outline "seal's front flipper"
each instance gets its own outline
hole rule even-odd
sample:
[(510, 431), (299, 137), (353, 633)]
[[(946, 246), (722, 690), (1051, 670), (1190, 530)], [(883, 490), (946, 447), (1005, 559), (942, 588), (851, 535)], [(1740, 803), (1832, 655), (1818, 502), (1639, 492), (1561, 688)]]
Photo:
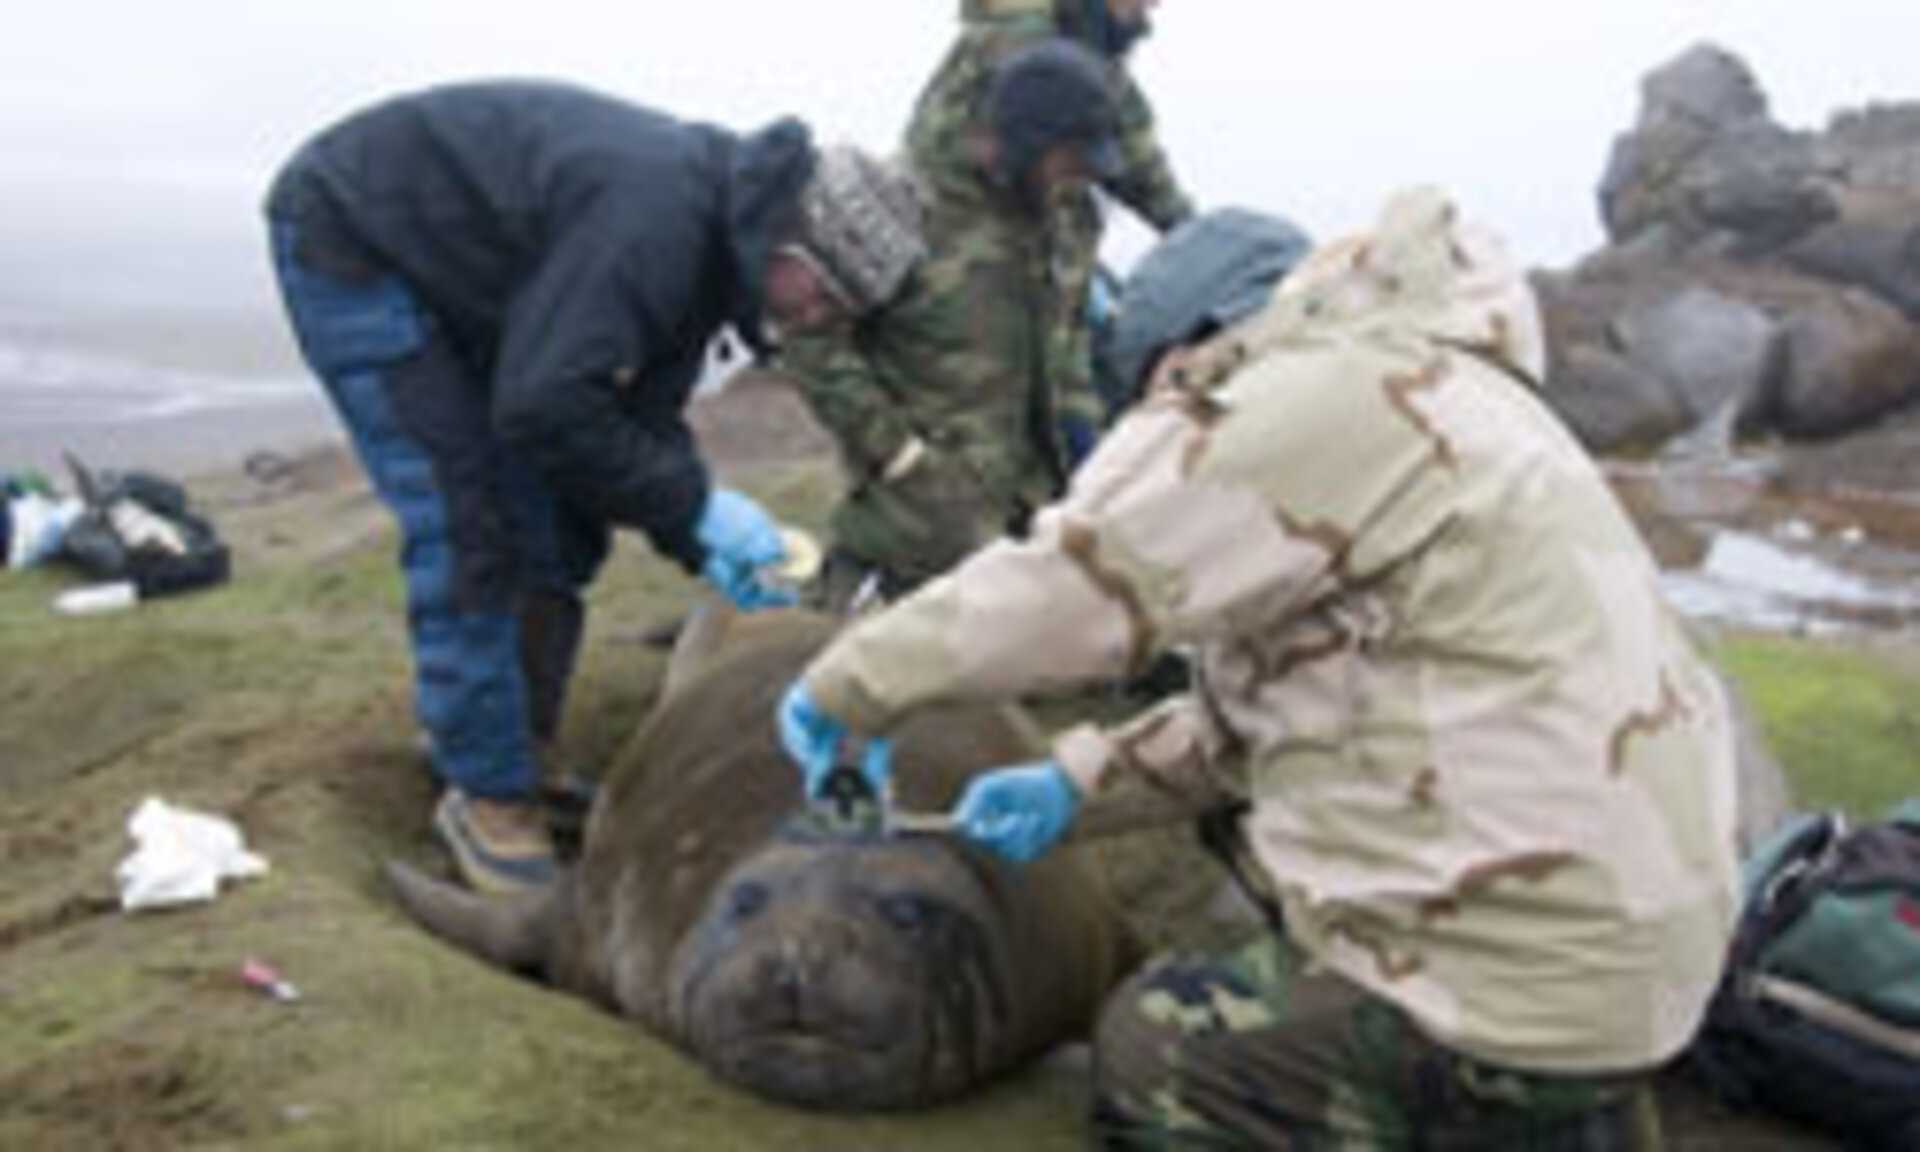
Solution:
[(560, 903), (565, 880), (537, 891), (502, 897), (485, 897), (430, 877), (402, 861), (387, 861), (383, 870), (390, 888), (408, 913), (432, 934), (499, 967), (527, 975), (544, 977), (548, 971), (556, 909)]

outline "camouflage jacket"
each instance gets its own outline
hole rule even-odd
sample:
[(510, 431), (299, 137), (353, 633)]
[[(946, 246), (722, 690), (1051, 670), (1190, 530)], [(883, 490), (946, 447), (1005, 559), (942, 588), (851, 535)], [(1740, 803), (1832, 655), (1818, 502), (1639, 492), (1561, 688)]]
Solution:
[(1060, 428), (1069, 419), (1097, 428), (1100, 410), (1084, 360), (1055, 336), (1085, 288), (1061, 284), (1051, 233), (1021, 225), (1018, 206), (982, 183), (961, 203), (931, 203), (926, 224), (930, 254), (895, 302), (859, 320), (789, 337), (779, 362), (836, 441), (850, 488), (834, 519), (834, 542), (846, 552), (889, 573), (897, 585), (909, 586), (945, 569), (1003, 531), (1024, 528), (1028, 515), (1059, 494), (1070, 466)]
[[(1051, 204), (1042, 222), (1009, 203), (993, 208), (1000, 198), (985, 190), (975, 139), (985, 87), (996, 64), (1018, 48), (1059, 34), (1086, 40), (1078, 20), (1070, 16), (1079, 0), (962, 0), (962, 32), (917, 99), (905, 139), (907, 160), (934, 202), (957, 214), (978, 213), (972, 225), (990, 233), (1041, 233), (1049, 254), (1048, 359), (1061, 392), (1095, 399), (1091, 330), (1085, 312), (1103, 230), (1101, 206), (1089, 189), (1064, 195)], [(1105, 190), (1158, 229), (1166, 230), (1192, 214), (1192, 204), (1177, 182), (1156, 135), (1151, 106), (1124, 66), (1115, 67), (1120, 89), (1121, 147), (1127, 166), (1124, 176)], [(990, 242), (1007, 246), (1015, 242), (1004, 237)]]
[[(961, 0), (962, 32), (919, 96), (905, 137), (909, 162), (937, 195), (975, 179), (967, 143), (989, 74), (998, 61), (1021, 46), (1060, 34), (1084, 40), (1077, 22), (1068, 17), (1068, 6), (1076, 0)], [(1124, 176), (1106, 191), (1157, 229), (1165, 231), (1193, 213), (1190, 201), (1178, 184), (1157, 138), (1151, 106), (1124, 66), (1115, 68), (1121, 88), (1122, 151), (1128, 165)]]
[(1024, 543), (995, 543), (912, 597), (852, 627), (806, 673), (818, 703), (860, 731), (884, 731), (906, 709), (943, 700), (1006, 695), (1122, 674), (1169, 644), (1193, 646), (1198, 689), (1111, 731), (1082, 726), (1056, 738), (1054, 755), (1089, 796), (1120, 773), (1143, 773), (1162, 787), (1226, 792), (1253, 802), (1245, 827), (1252, 851), (1283, 899), (1289, 930), (1317, 960), (1402, 1008), (1436, 1041), (1491, 1063), (1551, 1073), (1643, 1069), (1675, 1053), (1693, 1032), (1718, 975), (1735, 910), (1732, 734), (1720, 686), (1662, 600), (1655, 565), (1594, 466), (1525, 382), (1543, 362), (1537, 315), (1526, 285), (1431, 192), (1397, 197), (1372, 236), (1321, 249), (1290, 277), (1268, 308), (1198, 349), (1197, 387), (1145, 401), (1107, 437)]

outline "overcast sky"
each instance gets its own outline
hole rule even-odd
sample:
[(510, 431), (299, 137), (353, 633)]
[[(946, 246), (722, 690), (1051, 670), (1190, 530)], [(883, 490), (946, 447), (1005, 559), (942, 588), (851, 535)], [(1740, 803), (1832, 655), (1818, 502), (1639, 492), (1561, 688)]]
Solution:
[[(914, 94), (951, 37), (960, 0), (659, 0), (621, 4), (597, 0), (68, 0), (60, 4), (11, 4), (0, 46), (0, 308), (27, 308), (38, 295), (88, 296), (134, 308), (153, 301), (220, 307), (265, 295), (255, 204), (275, 165), (309, 130), (380, 96), (450, 78), (532, 74), (570, 78), (691, 116), (746, 127), (791, 110), (811, 120), (821, 135), (891, 148)], [(1361, 224), (1387, 189), (1413, 180), (1437, 181), (1507, 234), (1527, 264), (1564, 264), (1598, 243), (1593, 195), (1611, 138), (1635, 118), (1640, 77), (1692, 44), (1709, 39), (1742, 55), (1756, 71), (1783, 124), (1817, 128), (1832, 110), (1878, 99), (1920, 99), (1920, 7), (1888, 0), (1324, 0), (1165, 0), (1135, 66), (1157, 107), (1174, 164), (1204, 204), (1237, 202), (1287, 213), (1320, 236)], [(1117, 255), (1137, 252), (1140, 238), (1121, 232)]]

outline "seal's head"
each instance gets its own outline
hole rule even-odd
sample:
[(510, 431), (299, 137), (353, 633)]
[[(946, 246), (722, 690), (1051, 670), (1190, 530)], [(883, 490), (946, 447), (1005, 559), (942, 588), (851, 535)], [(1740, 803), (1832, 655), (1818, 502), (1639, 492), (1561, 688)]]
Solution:
[(956, 1094), (1006, 1059), (1017, 1038), (999, 872), (1009, 867), (945, 838), (828, 835), (803, 818), (792, 821), (762, 850), (740, 862), (717, 889), (675, 956), (670, 978), (676, 1027), (702, 1059), (723, 1076), (760, 1094), (803, 1106), (884, 1110), (924, 1104)]

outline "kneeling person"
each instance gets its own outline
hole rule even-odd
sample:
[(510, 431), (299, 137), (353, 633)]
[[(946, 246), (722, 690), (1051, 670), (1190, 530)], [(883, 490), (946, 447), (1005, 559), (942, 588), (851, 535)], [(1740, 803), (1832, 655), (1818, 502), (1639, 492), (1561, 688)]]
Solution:
[[(954, 812), (967, 835), (1016, 859), (1048, 851), (1088, 798), (1129, 773), (1171, 792), (1240, 803), (1238, 834), (1277, 910), (1273, 925), (1230, 954), (1160, 959), (1110, 999), (1095, 1042), (1095, 1125), (1102, 1145), (1115, 1148), (1440, 1147), (1657, 1147), (1649, 1078), (1693, 1033), (1716, 981), (1735, 911), (1732, 741), (1721, 689), (1661, 597), (1655, 565), (1593, 464), (1534, 393), (1544, 354), (1534, 302), (1522, 278), (1433, 191), (1397, 196), (1370, 235), (1319, 249), (1250, 315), (1233, 275), (1189, 275), (1191, 305), (1122, 311), (1121, 334), (1159, 378), (1022, 542), (999, 541), (888, 611), (855, 624), (811, 664), (782, 705), (782, 735), (811, 780), (847, 733), (884, 734), (912, 709), (1121, 676), (1175, 644), (1195, 651), (1195, 689), (1116, 729), (1077, 728), (1056, 738), (1052, 759), (978, 775)], [(1142, 265), (1179, 265), (1186, 225)]]

